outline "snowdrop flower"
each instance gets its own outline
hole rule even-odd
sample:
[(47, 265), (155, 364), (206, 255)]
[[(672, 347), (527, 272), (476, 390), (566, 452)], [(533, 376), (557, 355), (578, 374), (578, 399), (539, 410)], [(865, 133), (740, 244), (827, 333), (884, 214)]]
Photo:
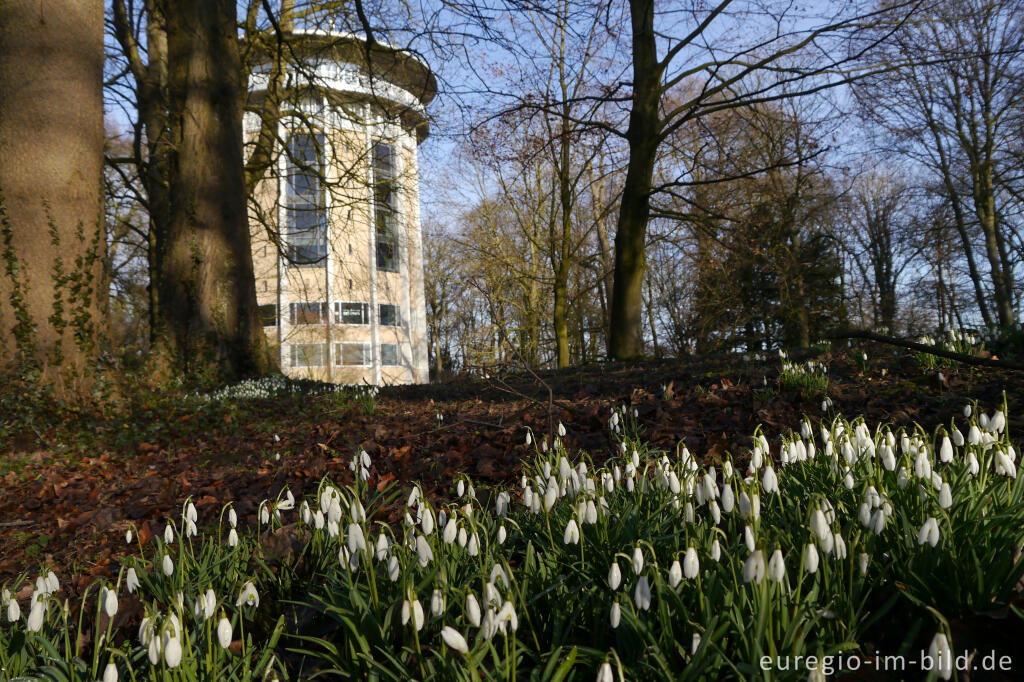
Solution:
[[(468, 554), (474, 557), (479, 554), (479, 539), (477, 534), (473, 533), (469, 538), (466, 549)], [(577, 542), (578, 540), (578, 530), (577, 532)]]
[(755, 548), (755, 537), (752, 529), (748, 524), (744, 528), (744, 540), (746, 545), (749, 552), (753, 552)]
[(943, 463), (950, 463), (953, 459), (953, 448), (949, 436), (944, 436), (940, 447), (939, 456), (939, 460)]
[(102, 678), (102, 682), (117, 682), (118, 678), (118, 673), (116, 665), (111, 660), (106, 666)]
[(765, 573), (765, 563), (762, 550), (758, 549), (751, 553), (745, 562), (743, 572), (743, 579), (746, 584), (752, 581), (759, 583), (763, 580)]
[(502, 605), (498, 612), (496, 619), (498, 623), (498, 628), (504, 635), (509, 626), (513, 632), (518, 631), (518, 616), (511, 602), (506, 600)]
[(434, 519), (432, 511), (428, 508), (423, 511), (423, 515), (420, 524), (424, 535), (430, 535), (434, 529)]
[(503, 517), (507, 515), (510, 505), (510, 497), (508, 491), (502, 491), (497, 496), (495, 505), (496, 507), (495, 512), (498, 517)]
[(849, 490), (853, 490), (855, 483), (851, 470), (847, 469), (847, 470), (844, 476), (844, 486)]
[(879, 535), (883, 532), (887, 519), (887, 515), (883, 508), (878, 508), (872, 515), (869, 522), (869, 527), (875, 535)]
[(156, 666), (160, 660), (162, 652), (162, 642), (161, 638), (157, 636), (150, 637), (148, 644), (148, 656), (152, 666)]
[(673, 588), (677, 587), (680, 583), (682, 579), (682, 570), (679, 560), (674, 560), (669, 570), (668, 577), (669, 585)]
[(227, 649), (230, 645), (232, 640), (232, 624), (223, 614), (218, 623), (216, 631), (218, 642), (223, 649)]
[(432, 616), (437, 617), (441, 616), (443, 614), (445, 606), (445, 600), (443, 594), (439, 589), (435, 588), (431, 597), (430, 608)]
[(169, 554), (164, 554), (162, 561), (162, 571), (164, 575), (169, 577), (173, 575), (174, 569), (174, 564)]
[(45, 608), (43, 600), (37, 600), (32, 603), (29, 615), (27, 621), (27, 628), (29, 632), (38, 632), (41, 630), (44, 618)]
[(609, 571), (607, 580), (610, 588), (614, 591), (617, 590), (621, 583), (621, 572), (618, 566), (617, 562), (613, 561)]
[(643, 570), (644, 562), (643, 554), (640, 547), (636, 546), (633, 552), (632, 559), (632, 566), (635, 574), (638, 574)]
[(418, 631), (422, 629), (425, 619), (424, 613), (420, 602), (414, 597), (410, 600), (403, 600), (401, 612), (401, 621), (404, 626), (411, 620), (414, 628)]
[(919, 478), (924, 479), (930, 479), (932, 472), (931, 463), (926, 451), (922, 450), (917, 455), (915, 459), (914, 466), (915, 475)]
[(419, 563), (421, 567), (426, 567), (433, 559), (432, 549), (424, 536), (418, 535), (416, 539), (416, 550)]
[(634, 600), (638, 609), (643, 610), (649, 610), (651, 603), (651, 592), (649, 582), (647, 576), (640, 576), (634, 591)]
[(845, 559), (847, 555), (847, 546), (841, 534), (835, 532), (834, 537), (834, 546), (833, 550), (834, 556), (837, 560)]
[(265, 502), (260, 505), (259, 515), (260, 523), (263, 525), (267, 525), (270, 520), (270, 512), (268, 507)]
[(118, 600), (116, 592), (106, 587), (102, 587), (100, 595), (100, 600), (103, 606), (103, 610), (109, 618), (113, 618), (116, 614), (118, 610)]
[(559, 422), (557, 430), (559, 436), (564, 438), (566, 434), (566, 430), (564, 426), (561, 422)]
[(933, 517), (929, 517), (922, 526), (918, 534), (917, 541), (919, 546), (927, 543), (933, 547), (935, 547), (939, 541), (940, 537), (940, 533), (936, 519)]
[(597, 675), (596, 682), (614, 682), (612, 667), (608, 661), (604, 661), (600, 667)]
[(935, 671), (937, 676), (942, 679), (947, 680), (951, 678), (953, 666), (953, 655), (946, 635), (939, 631), (934, 637), (929, 648), (929, 656), (931, 661), (931, 665), (930, 669)]
[(762, 481), (764, 491), (769, 494), (773, 492), (778, 493), (778, 481), (777, 476), (772, 466), (770, 465), (765, 468)]
[(880, 456), (883, 466), (887, 471), (891, 471), (895, 470), (896, 464), (896, 458), (891, 446), (887, 444), (880, 449)]
[(548, 481), (545, 487), (543, 502), (544, 511), (549, 512), (557, 500), (559, 493), (559, 488), (557, 483), (554, 479), (549, 477)]
[(980, 470), (980, 466), (976, 456), (973, 452), (969, 452), (967, 456), (967, 469), (971, 475), (977, 475)]
[(16, 599), (8, 595), (6, 596), (7, 604), (7, 618), (8, 622), (15, 622), (19, 620), (21, 613), (20, 607)]
[(579, 529), (575, 519), (570, 519), (565, 529), (563, 537), (564, 544), (578, 544), (580, 539)]
[(361, 526), (356, 523), (350, 523), (348, 527), (348, 533), (347, 544), (350, 553), (354, 554), (358, 551), (362, 552), (366, 551), (367, 547), (364, 535)]
[(228, 545), (231, 547), (236, 547), (239, 542), (239, 538), (237, 532), (235, 528), (231, 528), (228, 537)]
[(938, 500), (939, 504), (942, 509), (949, 509), (953, 503), (951, 489), (949, 483), (944, 481), (939, 492)]
[(785, 566), (783, 556), (780, 549), (776, 548), (770, 558), (768, 563), (767, 570), (768, 576), (770, 580), (781, 583), (785, 577)]
[(125, 538), (126, 544), (131, 544), (133, 537), (133, 535), (132, 530), (128, 530), (125, 535)]
[(138, 578), (135, 568), (130, 566), (126, 574), (126, 588), (130, 595), (132, 593), (140, 586), (140, 582)]
[(805, 571), (809, 574), (813, 574), (817, 571), (819, 564), (819, 556), (816, 547), (813, 543), (808, 543), (805, 548), (805, 551), (803, 565)]
[(382, 532), (378, 537), (375, 547), (375, 553), (374, 551), (375, 558), (378, 562), (387, 559), (390, 552), (390, 547), (391, 545), (390, 540), (386, 534)]
[(731, 484), (727, 483), (723, 487), (721, 495), (721, 508), (726, 513), (730, 513), (733, 511), (735, 504), (735, 498)]
[(217, 601), (216, 595), (212, 589), (213, 588), (208, 588), (205, 593), (203, 607), (203, 615), (204, 619), (209, 619), (213, 617), (216, 611)]
[(468, 535), (465, 529), (460, 527), (457, 534), (457, 542), (461, 548), (465, 548), (468, 540)]
[(611, 627), (614, 629), (618, 627), (620, 623), (621, 619), (621, 607), (617, 601), (612, 604), (609, 617)]
[(832, 536), (830, 529), (823, 512), (820, 507), (815, 509), (812, 513), (810, 524), (811, 529), (816, 535), (820, 542), (824, 540), (826, 536)]
[(240, 607), (244, 605), (256, 608), (259, 606), (259, 596), (254, 585), (250, 580), (243, 584), (243, 587), (236, 602), (236, 606)]
[(503, 545), (507, 537), (507, 533), (504, 525), (501, 525), (497, 533), (497, 541), (499, 545)]
[(858, 561), (859, 569), (862, 575), (866, 574), (869, 563), (870, 558), (867, 553), (860, 553), (858, 557)]
[(721, 556), (721, 548), (720, 543), (717, 537), (712, 542), (711, 552), (711, 556), (714, 561), (719, 561)]
[(174, 531), (172, 525), (168, 523), (164, 531), (164, 536), (163, 534), (165, 544), (172, 544), (174, 541)]
[(467, 597), (466, 602), (466, 613), (468, 621), (475, 627), (479, 627), (481, 623), (481, 613), (479, 604), (474, 594), (470, 593)]
[(463, 635), (450, 626), (444, 626), (441, 631), (442, 638), (446, 645), (453, 650), (461, 654), (468, 654), (469, 648), (466, 640)]
[(393, 555), (389, 558), (387, 567), (389, 580), (392, 582), (396, 582), (400, 575), (400, 565), (396, 556)]
[(870, 527), (871, 523), (871, 517), (872, 509), (871, 505), (867, 500), (858, 507), (858, 518), (862, 526), (866, 527)]
[(300, 507), (300, 517), (302, 521), (305, 525), (310, 525), (313, 519), (312, 512), (307, 502), (303, 501)]
[(1005, 475), (1012, 478), (1016, 478), (1016, 465), (1005, 452), (997, 451), (995, 454), (995, 474)]
[(699, 647), (702, 639), (700, 634), (695, 632), (692, 636), (690, 649), (691, 651), (691, 655), (695, 655), (695, 654)]
[(972, 424), (968, 433), (967, 441), (970, 445), (974, 445), (978, 444), (981, 440), (981, 433), (977, 426)]
[(699, 560), (695, 549), (691, 545), (686, 551), (683, 563), (683, 574), (688, 579), (692, 579), (696, 578), (699, 572)]
[(180, 664), (183, 652), (179, 638), (169, 634), (165, 636), (163, 648), (165, 664), (170, 668), (175, 668)]

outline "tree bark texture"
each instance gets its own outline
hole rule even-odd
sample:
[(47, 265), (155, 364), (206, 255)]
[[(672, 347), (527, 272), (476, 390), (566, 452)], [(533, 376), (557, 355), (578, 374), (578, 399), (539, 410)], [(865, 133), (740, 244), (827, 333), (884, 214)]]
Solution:
[(244, 96), (236, 30), (236, 5), (230, 0), (188, 0), (164, 6), (168, 40), (169, 132), (172, 151), (168, 171), (169, 214), (165, 230), (158, 237), (158, 286), (160, 337), (175, 364), (188, 373), (210, 371), (219, 378), (231, 379), (263, 372), (270, 366), (257, 306), (246, 206), (242, 148), (242, 119)]
[(646, 262), (645, 253), (646, 230), (650, 211), (650, 198), (656, 154), (660, 140), (661, 122), (659, 116), (661, 65), (657, 59), (653, 0), (631, 0), (630, 5), (633, 42), (633, 98), (626, 137), (629, 149), (629, 159), (622, 195), (615, 242), (614, 288), (612, 297), (609, 336), (609, 356), (613, 359), (627, 359), (642, 355), (644, 350), (642, 324), (643, 293), (642, 286)]
[(0, 3), (0, 194), (7, 214), (0, 246), (0, 348), (6, 361), (40, 363), (46, 382), (74, 376), (87, 358), (97, 352), (96, 341), (105, 324), (104, 237), (102, 218), (103, 117), (102, 100), (104, 6), (99, 0), (5, 0)]

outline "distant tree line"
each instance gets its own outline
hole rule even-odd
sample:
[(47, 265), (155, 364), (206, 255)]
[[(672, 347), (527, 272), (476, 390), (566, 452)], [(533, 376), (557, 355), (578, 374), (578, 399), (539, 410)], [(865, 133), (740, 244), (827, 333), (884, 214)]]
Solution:
[[(365, 36), (367, 64), (384, 44), (425, 54), (442, 77), (441, 129), (456, 147), (446, 209), (426, 210), (430, 347), (435, 373), (492, 365), (562, 366), (611, 358), (808, 345), (834, 329), (860, 326), (902, 335), (962, 325), (1005, 336), (1020, 327), (1024, 145), (1024, 21), (1014, 0), (783, 3), (730, 0), (663, 5), (652, 0), (465, 3), (230, 1), (113, 0), (107, 5), (50, 0), (41, 14), (36, 4), (13, 0), (0, 7), (0, 193), (5, 206), (0, 281), (0, 340), (14, 370), (90, 364), (108, 348), (130, 349), (171, 376), (238, 377), (272, 370), (256, 308), (249, 237), (254, 187), (288, 148), (278, 136), (280, 117), (296, 115), (286, 74), (304, 66), (290, 54), (288, 36), (297, 26), (347, 31)], [(246, 98), (248, 74), (266, 69), (267, 96), (257, 103)], [(241, 119), (247, 111), (258, 123), (256, 134), (243, 140)], [(105, 97), (109, 117), (106, 146), (101, 125)]]

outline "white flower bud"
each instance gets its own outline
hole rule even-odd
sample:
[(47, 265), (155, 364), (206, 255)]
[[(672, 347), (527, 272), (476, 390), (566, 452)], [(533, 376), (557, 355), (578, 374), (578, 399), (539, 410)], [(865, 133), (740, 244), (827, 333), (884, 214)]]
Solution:
[(232, 640), (232, 626), (230, 621), (226, 617), (222, 616), (218, 623), (216, 631), (218, 642), (223, 649), (227, 649), (230, 645)]

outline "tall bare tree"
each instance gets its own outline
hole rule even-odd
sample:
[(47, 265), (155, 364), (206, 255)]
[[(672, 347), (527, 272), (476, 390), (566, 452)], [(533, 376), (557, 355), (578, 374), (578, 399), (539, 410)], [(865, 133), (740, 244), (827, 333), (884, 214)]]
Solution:
[(948, 206), (974, 290), (978, 313), (987, 328), (1008, 328), (1017, 320), (1015, 270), (1022, 254), (1014, 252), (1013, 243), (1021, 240), (1009, 216), (1020, 207), (1022, 183), (1014, 148), (1020, 148), (1022, 136), (1020, 122), (1024, 105), (1024, 23), (1018, 3), (1011, 0), (957, 0), (938, 4), (927, 20), (900, 27), (887, 51), (902, 66), (883, 77), (867, 80), (856, 90), (864, 103), (863, 110), (868, 120), (883, 125), (900, 152), (929, 170), (935, 180), (931, 183)]
[(106, 290), (103, 277), (102, 192), (103, 126), (102, 122), (103, 4), (97, 0), (84, 2), (11, 0), (0, 3), (0, 204), (2, 231), (0, 274), (0, 346), (6, 359), (52, 366), (68, 360), (72, 378), (96, 349), (96, 334), (102, 329)]
[[(715, 3), (695, 2), (681, 11), (677, 7), (660, 13), (654, 0), (630, 0), (633, 83), (626, 99), (630, 105), (629, 126), (622, 134), (630, 150), (615, 239), (615, 279), (609, 345), (609, 356), (621, 359), (643, 354), (642, 309), (646, 238), (653, 194), (690, 183), (687, 172), (655, 187), (654, 174), (659, 147), (680, 126), (716, 112), (749, 105), (810, 95), (861, 77), (860, 60), (921, 4), (914, 1), (886, 3), (882, 8), (860, 12), (855, 4), (828, 3), (819, 15), (802, 14), (795, 5), (721, 0)], [(700, 81), (690, 96), (669, 108), (664, 103), (665, 95), (685, 81)], [(871, 37), (866, 27), (886, 26)]]

